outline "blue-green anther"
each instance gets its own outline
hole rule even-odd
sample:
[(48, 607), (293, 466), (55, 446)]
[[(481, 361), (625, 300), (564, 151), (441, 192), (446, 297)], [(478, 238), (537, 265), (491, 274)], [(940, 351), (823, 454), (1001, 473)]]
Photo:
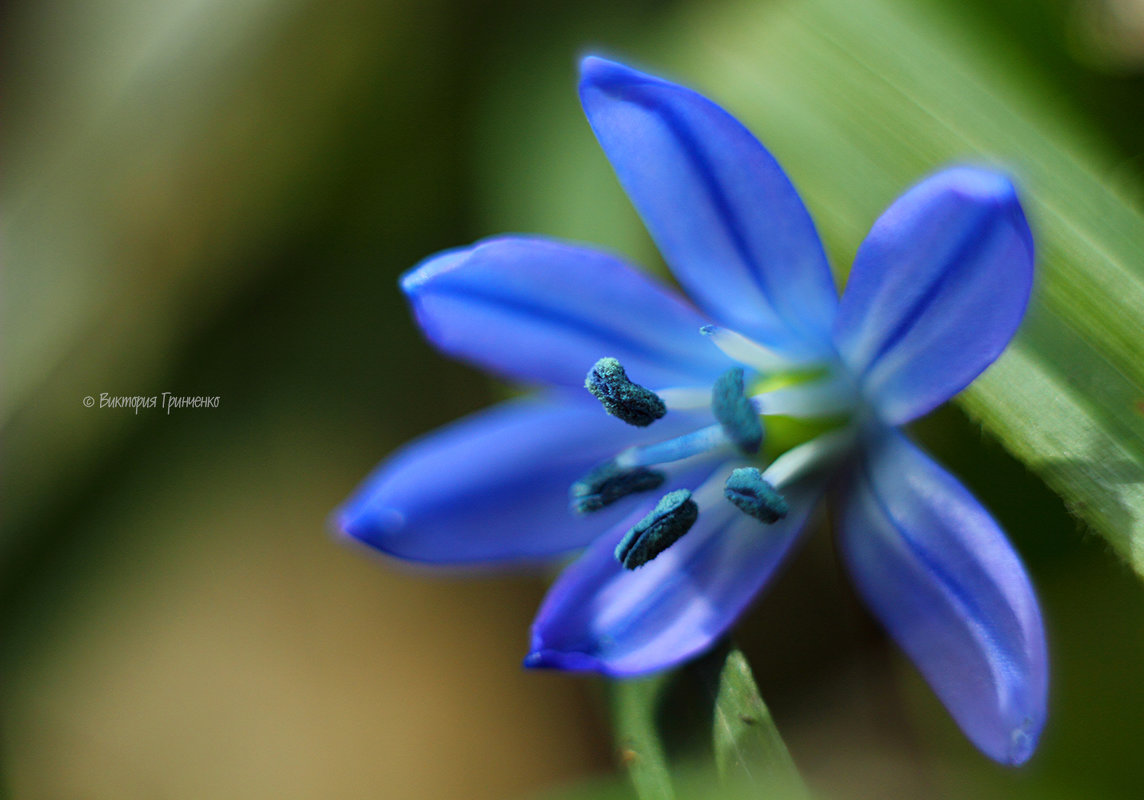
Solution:
[(682, 489), (667, 493), (651, 512), (627, 532), (615, 550), (615, 557), (626, 569), (633, 570), (651, 561), (673, 544), (689, 530), (698, 518), (699, 509), (688, 490)]
[(666, 414), (666, 406), (663, 400), (653, 392), (631, 381), (616, 358), (606, 357), (597, 361), (586, 377), (585, 386), (601, 403), (608, 413), (631, 425), (645, 427)]
[(726, 498), (744, 512), (766, 524), (772, 524), (785, 517), (789, 511), (788, 503), (764, 477), (758, 468), (738, 468), (733, 471), (726, 481), (724, 491)]
[(661, 472), (643, 467), (624, 469), (609, 461), (596, 467), (582, 478), (573, 484), (570, 490), (571, 506), (574, 511), (582, 514), (596, 511), (630, 494), (657, 489), (664, 481), (666, 476)]
[(712, 412), (722, 427), (726, 435), (742, 453), (749, 455), (757, 453), (761, 445), (763, 437), (763, 430), (758, 414), (745, 394), (743, 369), (736, 367), (723, 374), (715, 381), (712, 392)]

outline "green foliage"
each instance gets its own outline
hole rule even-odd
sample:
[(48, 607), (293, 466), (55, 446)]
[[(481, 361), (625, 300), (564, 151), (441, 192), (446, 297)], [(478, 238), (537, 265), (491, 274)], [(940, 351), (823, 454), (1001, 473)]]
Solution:
[(640, 800), (671, 800), (675, 797), (669, 765), (657, 721), (657, 707), (661, 696), (671, 677), (670, 672), (648, 678), (618, 682), (612, 688), (612, 702), (614, 726), (621, 763), (627, 768)]
[(761, 697), (744, 656), (738, 649), (723, 645), (684, 668), (645, 679), (615, 682), (612, 688), (612, 705), (620, 761), (626, 766), (640, 800), (667, 800), (678, 797), (736, 798), (741, 797), (803, 798), (807, 795), (801, 779)]
[(713, 732), (716, 765), (722, 780), (754, 781), (764, 785), (787, 783), (797, 784), (797, 771), (759, 692), (748, 664), (741, 651), (735, 649), (727, 653), (719, 672), (714, 712), (715, 716)]

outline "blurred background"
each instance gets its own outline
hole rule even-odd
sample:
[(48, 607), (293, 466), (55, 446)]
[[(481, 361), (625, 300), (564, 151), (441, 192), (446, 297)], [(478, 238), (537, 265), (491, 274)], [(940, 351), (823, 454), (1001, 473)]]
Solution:
[[(0, 11), (3, 94), (3, 531), (0, 535), (0, 794), (14, 798), (480, 798), (624, 796), (600, 685), (589, 679), (522, 672), (528, 625), (550, 575), (428, 574), (351, 549), (328, 534), (325, 518), (377, 461), (402, 443), (513, 391), (435, 354), (419, 337), (395, 285), (398, 275), (429, 253), (503, 231), (537, 232), (598, 243), (659, 271), (663, 267), (584, 122), (575, 92), (576, 57), (595, 48), (682, 79), (729, 107), (776, 152), (817, 217), (840, 277), (876, 213), (910, 182), (954, 157), (1020, 162), (1022, 142), (1035, 132), (1061, 159), (1085, 165), (1122, 204), (1139, 209), (1144, 176), (1144, 2), (1140, 0), (576, 0), (540, 4), (515, 0), (16, 0)], [(738, 636), (798, 766), (820, 797), (1137, 798), (1144, 781), (1144, 587), (1036, 478), (954, 407), (918, 423), (914, 432), (994, 510), (1026, 561), (1044, 604), (1053, 662), (1052, 710), (1040, 752), (1024, 771), (1001, 769), (972, 749), (912, 669), (856, 603), (823, 527), (742, 624)], [(218, 396), (217, 409), (86, 409), (84, 396), (162, 394)]]

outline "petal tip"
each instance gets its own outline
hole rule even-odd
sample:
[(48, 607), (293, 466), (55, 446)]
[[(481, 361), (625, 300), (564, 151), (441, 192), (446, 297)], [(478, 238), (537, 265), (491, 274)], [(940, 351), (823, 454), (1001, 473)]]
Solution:
[(329, 536), (338, 539), (352, 538), (348, 532), (343, 513), (341, 509), (336, 509), (328, 515), (325, 522), (325, 528)]
[(589, 53), (581, 58), (579, 66), (581, 76), (586, 77), (597, 70), (604, 69), (617, 63), (595, 53)]
[(439, 252), (425, 259), (401, 275), (399, 279), (399, 285), (402, 291), (410, 298), (417, 296), (422, 289), (436, 277), (452, 271), (463, 264), (476, 246), (466, 246)]
[(560, 651), (552, 648), (536, 647), (524, 658), (522, 664), (526, 669), (546, 669), (570, 672), (601, 672), (601, 666), (597, 659), (585, 653)]
[(625, 87), (640, 83), (659, 82), (658, 80), (625, 64), (590, 53), (580, 61), (580, 89), (582, 97), (587, 90), (594, 89), (609, 94), (614, 94)]
[(1004, 763), (1014, 767), (1023, 765), (1030, 759), (1036, 749), (1038, 741), (1037, 728), (1029, 718), (1011, 733), (1008, 751), (1005, 755)]
[(598, 80), (614, 74), (621, 74), (629, 69), (620, 63), (596, 54), (588, 54), (581, 59), (579, 67), (581, 80), (585, 82)]
[(538, 652), (534, 651), (525, 656), (522, 662), (522, 666), (527, 669), (543, 669), (553, 667), (551, 661), (544, 652)]
[(947, 189), (967, 200), (1002, 205), (1018, 204), (1017, 190), (1012, 180), (1005, 173), (987, 168), (968, 165), (950, 167), (941, 174)]
[(355, 508), (352, 503), (335, 511), (330, 518), (329, 526), (340, 538), (363, 543), (382, 550), (384, 540), (402, 531), (406, 523), (405, 515), (393, 507), (371, 508)]

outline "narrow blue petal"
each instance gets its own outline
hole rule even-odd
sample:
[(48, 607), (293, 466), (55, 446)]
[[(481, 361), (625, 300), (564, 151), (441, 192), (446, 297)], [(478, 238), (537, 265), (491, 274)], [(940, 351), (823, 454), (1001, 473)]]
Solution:
[(677, 278), (697, 302), (720, 323), (790, 356), (818, 357), (829, 349), (829, 330), (838, 299), (823, 248), (806, 208), (777, 162), (745, 127), (713, 102), (686, 88), (595, 56), (582, 61), (580, 95), (586, 114), (617, 175)]
[(589, 516), (573, 514), (569, 508), (569, 490), (574, 481), (624, 446), (687, 430), (695, 421), (674, 412), (657, 424), (657, 430), (632, 428), (608, 416), (585, 391), (584, 398), (513, 401), (467, 417), (401, 449), (369, 476), (335, 515), (335, 524), (348, 536), (389, 554), (408, 560), (448, 564), (536, 559), (584, 546), (631, 509), (630, 497)]
[(707, 383), (731, 363), (707, 344), (698, 331), (706, 320), (668, 289), (613, 256), (592, 249), (539, 238), (509, 237), (482, 241), (473, 246), (434, 255), (402, 277), (402, 285), (427, 336), (440, 349), (511, 378), (583, 389), (585, 375), (601, 357), (616, 357), (637, 384), (654, 387)]
[(1000, 173), (960, 166), (931, 176), (904, 194), (878, 220), (858, 252), (838, 313), (834, 334), (836, 345), (853, 371), (861, 377), (865, 393), (878, 406), (884, 420), (897, 426), (928, 412), (964, 388), (1001, 353), (1017, 329), (1029, 298), (1033, 274), (1033, 240), (1012, 183)]
[(846, 488), (840, 523), (840, 547), (861, 596), (902, 648), (910, 656), (967, 736), (985, 753), (999, 762), (1016, 765), (1031, 757), (1046, 716), (1047, 656), (1041, 615), (1026, 573), (995, 521), (955, 478), (896, 432), (885, 429), (867, 435), (867, 447)]
[(711, 647), (727, 630), (788, 554), (824, 487), (821, 476), (783, 489), (791, 508), (787, 517), (774, 525), (762, 525), (722, 499), (701, 509), (697, 523), (678, 542), (635, 571), (623, 568), (612, 553), (624, 534), (651, 506), (640, 508), (595, 543), (561, 575), (543, 603), (532, 629), (532, 647), (525, 666), (573, 671), (590, 671), (618, 677), (641, 675), (673, 666)]

